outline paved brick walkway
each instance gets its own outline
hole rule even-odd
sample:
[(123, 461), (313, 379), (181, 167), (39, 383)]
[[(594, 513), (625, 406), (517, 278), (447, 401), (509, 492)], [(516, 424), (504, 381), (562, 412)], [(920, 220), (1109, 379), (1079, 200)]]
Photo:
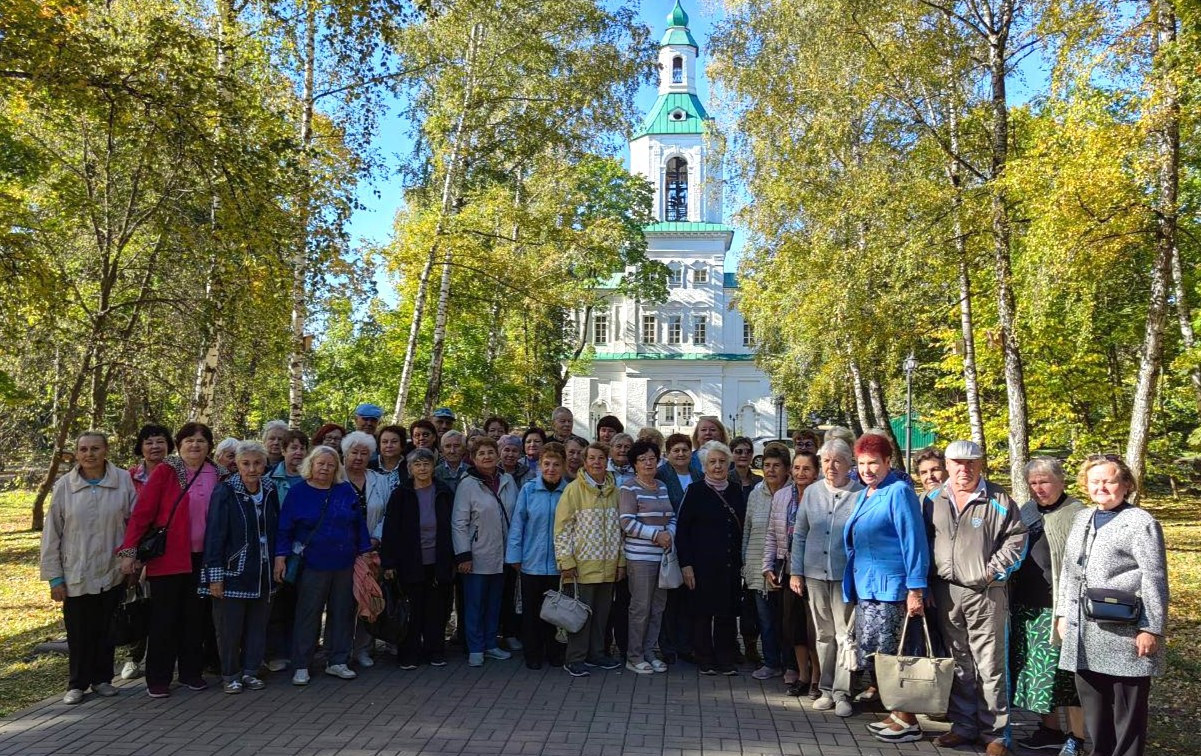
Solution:
[[(624, 671), (596, 672), (589, 678), (572, 679), (561, 668), (528, 671), (518, 658), (473, 669), (453, 655), (449, 666), (404, 672), (386, 660), (349, 682), (318, 674), (308, 688), (293, 688), (286, 673), (270, 676), (266, 690), (227, 697), (215, 686), (200, 694), (177, 688), (169, 699), (148, 699), (142, 681), (121, 684), (121, 696), (105, 700), (90, 694), (83, 704), (70, 707), (53, 698), (0, 721), (0, 755), (85, 754), (92, 756), (207, 755), (284, 756), (403, 756), (459, 754), (487, 756), (747, 756), (882, 756), (886, 754), (938, 753), (930, 741), (893, 746), (874, 741), (863, 726), (875, 717), (865, 713), (846, 720), (809, 710), (809, 701), (787, 697), (778, 678), (763, 684), (745, 674), (735, 678), (698, 676), (693, 666), (680, 663), (665, 675), (641, 676)], [(926, 732), (944, 727), (931, 722)]]

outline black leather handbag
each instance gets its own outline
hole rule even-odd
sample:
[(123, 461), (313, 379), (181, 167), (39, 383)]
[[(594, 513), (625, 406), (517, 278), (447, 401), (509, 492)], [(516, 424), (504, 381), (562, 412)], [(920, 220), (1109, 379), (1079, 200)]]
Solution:
[(1096, 588), (1086, 588), (1083, 605), (1085, 616), (1098, 622), (1126, 624), (1136, 624), (1142, 615), (1142, 602), (1139, 594), (1114, 589)]

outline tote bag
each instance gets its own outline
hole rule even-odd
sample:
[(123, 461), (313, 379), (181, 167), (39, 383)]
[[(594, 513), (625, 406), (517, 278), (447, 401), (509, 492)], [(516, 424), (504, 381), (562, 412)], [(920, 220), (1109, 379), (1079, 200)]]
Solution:
[[(938, 658), (931, 656), (912, 656), (897, 654), (885, 654), (877, 652), (874, 656), (874, 664), (881, 701), (886, 710), (914, 713), (940, 715), (946, 713), (954, 672), (954, 660), (950, 658)], [(925, 635), (927, 654), (931, 654), (932, 645), (926, 618), (923, 614), (922, 624)], [(905, 620), (898, 649), (903, 649), (906, 631), (910, 623)]]
[(659, 570), (658, 583), (658, 588), (669, 590), (679, 588), (683, 583), (682, 573), (674, 546), (664, 552)]
[(577, 633), (584, 627), (591, 615), (591, 608), (578, 598), (578, 583), (572, 583), (574, 590), (574, 595), (570, 596), (562, 591), (563, 583), (562, 578), (560, 582), (560, 590), (550, 590), (545, 592), (539, 618), (570, 633)]

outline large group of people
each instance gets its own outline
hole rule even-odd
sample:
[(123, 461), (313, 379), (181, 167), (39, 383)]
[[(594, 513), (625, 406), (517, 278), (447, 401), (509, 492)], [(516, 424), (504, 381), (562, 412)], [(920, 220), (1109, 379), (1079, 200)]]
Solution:
[[(555, 665), (574, 677), (620, 668), (652, 676), (684, 661), (703, 675), (738, 675), (743, 663), (756, 681), (781, 680), (788, 694), (810, 700), (812, 709), (845, 718), (881, 699), (872, 655), (907, 653), (952, 657), (955, 672), (939, 747), (979, 743), (993, 756), (1012, 749), (1011, 710), (1019, 707), (1041, 716), (1040, 727), (1020, 745), (1074, 756), (1090, 738), (1097, 756), (1136, 756), (1146, 748), (1149, 682), (1161, 670), (1167, 609), (1167, 575), (1162, 529), (1151, 514), (1131, 503), (1137, 484), (1119, 456), (1085, 457), (1076, 482), (1089, 503), (1070, 497), (1062, 462), (1039, 456), (1026, 468), (1031, 500), (1020, 505), (984, 475), (982, 449), (968, 440), (918, 454), (913, 477), (893, 464), (898, 452), (883, 431), (806, 430), (764, 447), (756, 470), (754, 441), (735, 437), (714, 417), (698, 417), (691, 436), (643, 429), (632, 437), (615, 416), (600, 419), (592, 440), (576, 435), (570, 409), (555, 409), (548, 430), (530, 426), (519, 433), (503, 417), (488, 418), (479, 429), (459, 430), (454, 412), (444, 407), (408, 425), (382, 425), (380, 407), (356, 407), (354, 429), (325, 423), (310, 437), (280, 421), (268, 422), (260, 439), (215, 442), (210, 427), (189, 422), (174, 433), (155, 423), (141, 428), (128, 472), (113, 464), (105, 434), (89, 431), (76, 439), (74, 468), (55, 484), (42, 542), (41, 571), (54, 601), (62, 602), (70, 659), (66, 704), (79, 704), (88, 692), (113, 697), (115, 650), (106, 629), (132, 584), (149, 594), (145, 639), (124, 648), (123, 679), (144, 676), (150, 697), (170, 697), (173, 683), (198, 692), (211, 669), (228, 695), (264, 688), (268, 673), (290, 672), (292, 685), (305, 686), (322, 655), (325, 674), (348, 681), (392, 652), (402, 670), (446, 666), (449, 645), (460, 644), (472, 668), (521, 656), (530, 670)], [(383, 582), (392, 580), (409, 602), (408, 630), (395, 645), (371, 634)], [(925, 737), (916, 712), (891, 711), (867, 726), (881, 743), (905, 743)], [(542, 602), (556, 589), (590, 608), (584, 625), (571, 633), (542, 620)], [(905, 631), (909, 622), (925, 624), (930, 633)]]

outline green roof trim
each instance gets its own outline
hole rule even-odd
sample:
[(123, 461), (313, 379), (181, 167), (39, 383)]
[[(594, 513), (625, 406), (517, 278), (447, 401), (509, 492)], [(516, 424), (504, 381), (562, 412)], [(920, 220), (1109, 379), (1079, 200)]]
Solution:
[(680, 222), (661, 222), (648, 225), (644, 229), (644, 233), (649, 234), (710, 233), (734, 233), (735, 229), (729, 225), (716, 223), (696, 222)]
[[(661, 135), (688, 134), (703, 134), (707, 132), (712, 118), (707, 112), (698, 96), (686, 92), (673, 92), (660, 95), (640, 127), (634, 133), (631, 138), (635, 139), (652, 134)], [(678, 120), (672, 119), (671, 114), (676, 111), (683, 111), (684, 117)]]
[(676, 27), (668, 28), (661, 42), (661, 46), (690, 46), (699, 51), (699, 45), (688, 28), (677, 26)]
[(598, 352), (591, 358), (595, 361), (622, 361), (645, 360), (688, 360), (711, 361), (754, 361), (754, 354), (716, 353), (660, 353), (638, 352), (608, 353)]

